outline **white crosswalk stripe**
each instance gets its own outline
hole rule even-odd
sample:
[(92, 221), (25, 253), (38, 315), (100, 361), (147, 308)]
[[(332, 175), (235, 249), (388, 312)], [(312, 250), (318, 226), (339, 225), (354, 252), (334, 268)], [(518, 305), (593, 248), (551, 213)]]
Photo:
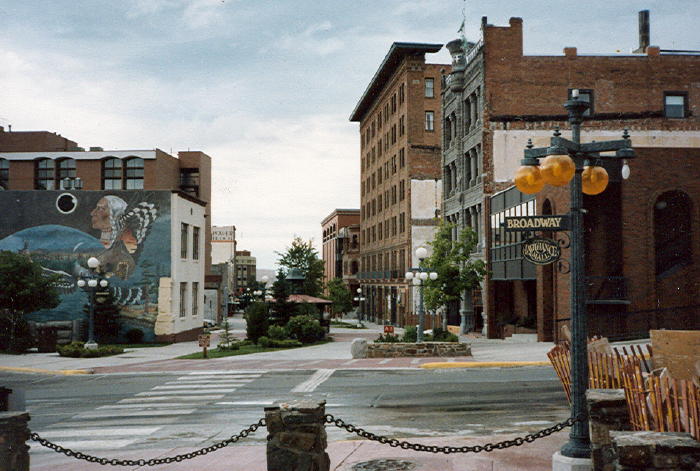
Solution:
[[(144, 441), (155, 434), (164, 433), (164, 427), (175, 422), (181, 416), (195, 413), (199, 407), (220, 407), (219, 401), (237, 390), (250, 384), (263, 375), (264, 371), (207, 371), (190, 373), (154, 386), (149, 390), (136, 393), (113, 404), (96, 405), (94, 409), (83, 412), (61, 422), (37, 431), (40, 435), (62, 446), (80, 451), (115, 450)], [(31, 453), (43, 453), (51, 450), (44, 447), (31, 447)]]

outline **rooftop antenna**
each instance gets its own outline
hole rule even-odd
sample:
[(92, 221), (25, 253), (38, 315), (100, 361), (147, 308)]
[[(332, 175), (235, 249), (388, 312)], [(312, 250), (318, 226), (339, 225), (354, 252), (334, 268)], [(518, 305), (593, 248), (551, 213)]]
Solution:
[(460, 36), (464, 53), (466, 53), (467, 49), (467, 42), (465, 33), (466, 15), (466, 0), (463, 0), (462, 15), (462, 21), (458, 33)]

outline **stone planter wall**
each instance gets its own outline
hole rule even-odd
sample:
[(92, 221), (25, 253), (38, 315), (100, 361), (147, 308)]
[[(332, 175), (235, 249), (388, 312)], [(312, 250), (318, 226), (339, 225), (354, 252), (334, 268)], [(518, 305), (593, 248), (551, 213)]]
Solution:
[(29, 471), (29, 447), (26, 443), (29, 439), (29, 431), (28, 427), (29, 415), (25, 412), (0, 412), (0, 471)]
[(423, 343), (371, 343), (367, 344), (367, 358), (384, 358), (407, 357), (458, 357), (471, 356), (471, 351), (470, 344), (455, 342), (425, 342)]

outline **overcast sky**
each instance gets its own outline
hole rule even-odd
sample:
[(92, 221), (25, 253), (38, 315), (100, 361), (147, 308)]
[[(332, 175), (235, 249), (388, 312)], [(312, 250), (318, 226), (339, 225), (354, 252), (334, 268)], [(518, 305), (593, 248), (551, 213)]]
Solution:
[[(462, 15), (463, 0), (283, 0), (276, 1), (254, 0), (0, 0), (0, 125), (18, 130), (45, 130), (58, 132), (84, 147), (99, 146), (109, 149), (203, 150), (213, 158), (213, 224), (237, 226), (240, 249), (251, 249), (261, 268), (272, 268), (277, 258), (274, 252), (286, 249), (295, 234), (314, 239), (320, 250), (320, 221), (335, 208), (359, 208), (359, 125), (347, 120), (393, 41), (444, 43), (456, 38)], [(628, 53), (637, 47), (637, 11), (651, 9), (651, 43), (669, 49), (700, 49), (697, 19), (700, 15), (698, 0), (608, 1), (529, 0), (525, 1), (466, 1), (467, 39), (479, 38), (480, 18), (485, 15), (492, 24), (505, 26), (512, 15), (524, 19), (524, 41), (526, 54), (561, 54), (565, 46), (577, 46), (579, 53)], [(444, 51), (427, 57), (430, 63), (449, 63), (449, 55)]]

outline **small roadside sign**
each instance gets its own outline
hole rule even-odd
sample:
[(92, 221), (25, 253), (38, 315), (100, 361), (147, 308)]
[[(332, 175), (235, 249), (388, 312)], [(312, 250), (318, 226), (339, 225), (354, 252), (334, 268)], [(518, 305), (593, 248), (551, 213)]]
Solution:
[(385, 325), (384, 328), (384, 333), (388, 333), (393, 334), (394, 332), (394, 326), (390, 325)]
[(198, 336), (199, 345), (203, 350), (203, 358), (208, 358), (208, 354), (207, 349), (209, 348), (210, 344), (211, 336), (208, 334), (203, 334)]

